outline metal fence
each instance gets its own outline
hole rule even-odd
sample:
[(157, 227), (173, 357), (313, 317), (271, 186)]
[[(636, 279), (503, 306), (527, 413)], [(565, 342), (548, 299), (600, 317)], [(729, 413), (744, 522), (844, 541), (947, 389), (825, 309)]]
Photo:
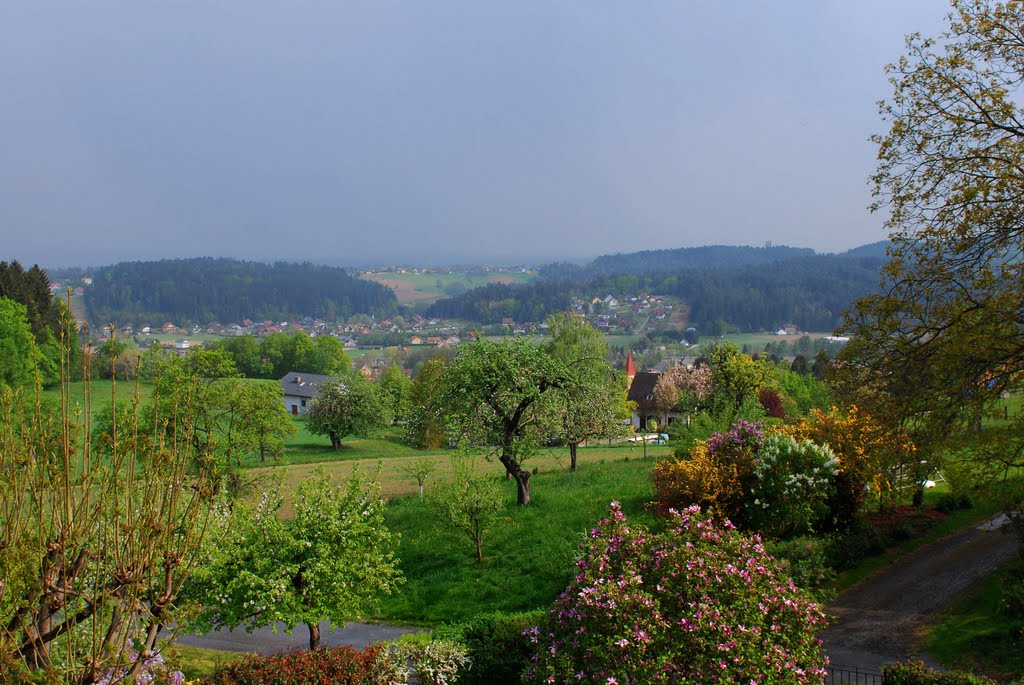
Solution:
[(841, 665), (833, 665), (829, 666), (829, 673), (824, 682), (828, 685), (882, 685), (883, 681), (883, 677), (881, 672), (873, 670)]

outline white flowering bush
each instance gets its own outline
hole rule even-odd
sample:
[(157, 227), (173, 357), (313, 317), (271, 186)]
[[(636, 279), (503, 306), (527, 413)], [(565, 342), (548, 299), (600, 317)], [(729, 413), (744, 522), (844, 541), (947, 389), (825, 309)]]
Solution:
[(378, 655), (378, 665), (388, 679), (388, 685), (453, 685), (458, 682), (459, 674), (470, 667), (470, 659), (464, 646), (450, 640), (433, 640), (423, 634), (403, 636), (400, 640), (384, 645)]
[(766, 436), (754, 456), (750, 495), (746, 502), (746, 513), (750, 528), (772, 537), (783, 538), (810, 532), (815, 522), (828, 515), (827, 500), (838, 469), (838, 460), (830, 448), (805, 439), (800, 441), (789, 435), (774, 433)]

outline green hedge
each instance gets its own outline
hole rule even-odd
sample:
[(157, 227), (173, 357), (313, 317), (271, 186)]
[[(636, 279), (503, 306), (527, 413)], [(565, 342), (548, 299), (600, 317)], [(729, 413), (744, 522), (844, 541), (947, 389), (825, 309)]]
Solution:
[(525, 630), (542, 624), (546, 621), (547, 613), (544, 609), (529, 612), (515, 613), (494, 613), (482, 614), (469, 621), (440, 627), (432, 635), (433, 639), (450, 640), (466, 646), (472, 667), (460, 675), (459, 685), (519, 685), (521, 673), (528, 664), (533, 654), (533, 648), (528, 638), (523, 635)]

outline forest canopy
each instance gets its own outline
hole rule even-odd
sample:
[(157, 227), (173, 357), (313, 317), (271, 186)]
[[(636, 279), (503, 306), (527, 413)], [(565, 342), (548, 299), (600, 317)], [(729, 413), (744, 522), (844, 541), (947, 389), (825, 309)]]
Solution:
[(353, 314), (389, 313), (397, 307), (394, 293), (382, 285), (354, 277), (341, 268), (302, 263), (267, 264), (229, 259), (200, 258), (121, 263), (94, 271), (92, 284), (85, 292), (85, 303), (91, 321), (138, 324), (168, 321), (179, 323), (239, 322), (245, 319), (278, 321), (308, 316), (330, 320), (343, 319)]
[[(774, 330), (792, 321), (804, 330), (831, 330), (841, 322), (842, 313), (852, 301), (877, 289), (884, 258), (867, 251), (868, 257), (860, 254), (802, 256), (771, 262), (749, 263), (747, 251), (764, 248), (732, 248), (737, 250), (738, 266), (710, 268), (680, 268), (642, 273), (626, 273), (586, 276), (588, 269), (567, 267), (560, 279), (549, 267), (545, 280), (519, 285), (492, 284), (472, 290), (461, 296), (439, 300), (428, 310), (431, 315), (446, 318), (458, 318), (487, 324), (496, 323), (508, 316), (518, 321), (542, 321), (549, 315), (568, 308), (574, 297), (588, 299), (596, 295), (624, 296), (641, 292), (678, 297), (689, 305), (689, 324), (704, 332), (713, 333), (724, 325), (743, 331)], [(623, 268), (628, 269), (634, 262), (624, 255)], [(719, 254), (728, 248), (718, 248), (715, 254)]]

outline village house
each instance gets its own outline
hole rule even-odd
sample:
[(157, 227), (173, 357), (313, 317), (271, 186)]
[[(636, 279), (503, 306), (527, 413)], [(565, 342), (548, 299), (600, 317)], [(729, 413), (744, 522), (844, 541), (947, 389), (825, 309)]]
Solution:
[(283, 391), (284, 406), (290, 415), (303, 415), (308, 413), (311, 402), (317, 397), (321, 386), (332, 378), (330, 376), (297, 372), (290, 372), (279, 381)]

